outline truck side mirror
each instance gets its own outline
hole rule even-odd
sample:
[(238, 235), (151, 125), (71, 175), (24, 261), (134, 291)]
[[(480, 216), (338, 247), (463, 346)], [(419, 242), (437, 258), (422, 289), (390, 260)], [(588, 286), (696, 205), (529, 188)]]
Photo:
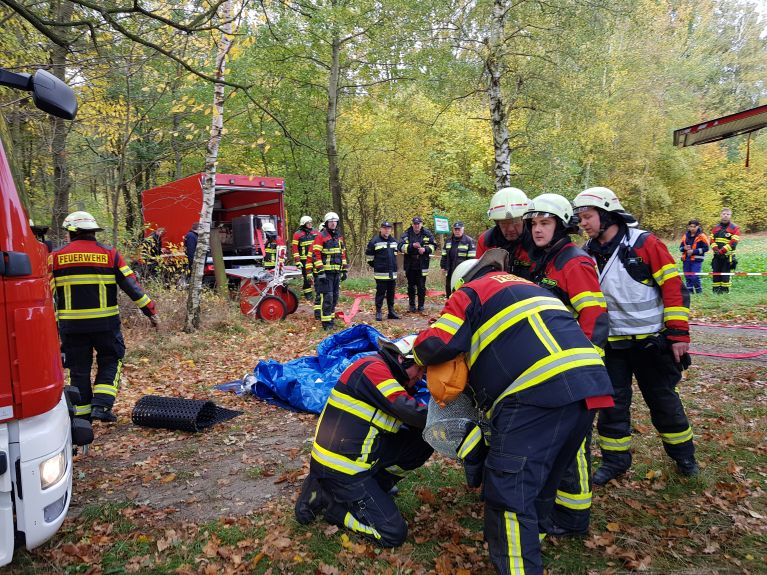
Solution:
[(34, 104), (40, 109), (52, 115), (69, 120), (74, 119), (77, 111), (77, 101), (74, 91), (62, 81), (47, 71), (38, 69), (33, 76), (23, 73), (15, 73), (0, 68), (0, 85), (8, 86), (14, 88), (32, 92)]

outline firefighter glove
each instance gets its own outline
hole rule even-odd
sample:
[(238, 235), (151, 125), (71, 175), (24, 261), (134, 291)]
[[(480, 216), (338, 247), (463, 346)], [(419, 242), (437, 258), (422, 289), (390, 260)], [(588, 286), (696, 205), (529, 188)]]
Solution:
[(347, 279), (347, 273), (346, 271), (342, 271), (341, 273), (340, 280), (341, 282), (345, 282)]
[(159, 328), (160, 323), (160, 319), (158, 314), (154, 314), (149, 318), (153, 327), (157, 329), (158, 328)]

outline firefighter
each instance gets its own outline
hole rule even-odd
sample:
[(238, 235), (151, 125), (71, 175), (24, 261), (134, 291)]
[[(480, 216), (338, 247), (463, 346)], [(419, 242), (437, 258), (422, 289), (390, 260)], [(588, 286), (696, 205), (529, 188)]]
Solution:
[(313, 221), (310, 216), (305, 215), (300, 218), (299, 229), (294, 232), (292, 240), (292, 252), (294, 264), (301, 271), (303, 280), (302, 292), (306, 301), (311, 301), (313, 297), (311, 259), (307, 260), (307, 256), (313, 242), (318, 233), (313, 228)]
[(263, 261), (263, 267), (267, 270), (274, 271), (279, 257), (279, 263), (284, 264), (286, 260), (286, 250), (279, 247), (285, 246), (284, 240), (278, 236), (274, 224), (270, 221), (265, 221), (262, 225), (262, 229), (266, 241), (264, 249), (265, 253)]
[(426, 421), (427, 406), (412, 396), (415, 384), (423, 377), (424, 369), (413, 362), (412, 347), (415, 336), (409, 336), (395, 343), (380, 339), (378, 353), (358, 359), (345, 370), (332, 390), (319, 420), (311, 454), (309, 474), (303, 484), (295, 506), (295, 517), (300, 524), (308, 524), (323, 512), (326, 521), (370, 538), (385, 547), (399, 546), (406, 540), (407, 525), (392, 497), (395, 485), (405, 475), (427, 461), (434, 450), (422, 439), (422, 431)]
[(187, 258), (187, 277), (191, 277), (192, 268), (199, 237), (199, 233), (202, 227), (199, 222), (194, 222), (191, 227), (190, 231), (186, 233), (183, 239), (185, 253)]
[(593, 477), (593, 484), (602, 485), (626, 472), (632, 463), (630, 413), (632, 397), (632, 376), (636, 377), (639, 388), (649, 409), (652, 421), (662, 440), (665, 451), (675, 462), (680, 475), (690, 476), (698, 474), (699, 470), (694, 454), (693, 432), (676, 388), (682, 372), (689, 364), (689, 294), (678, 272), (673, 258), (666, 247), (654, 234), (635, 228), (636, 220), (624, 210), (616, 195), (606, 187), (594, 187), (581, 192), (574, 200), (575, 211), (580, 219), (580, 226), (590, 238), (583, 248), (597, 263), (602, 291), (606, 299), (610, 326), (605, 361), (615, 392), (615, 407), (600, 411), (597, 425), (598, 441), (602, 454), (602, 464)]
[(721, 210), (720, 223), (713, 227), (711, 234), (711, 245), (713, 253), (712, 265), (713, 277), (713, 293), (718, 294), (728, 293), (732, 284), (732, 276), (723, 274), (729, 274), (737, 267), (737, 261), (734, 252), (739, 241), (740, 227), (731, 222), (732, 210), (726, 207)]
[[(523, 217), (526, 229), (536, 247), (529, 253), (532, 263), (531, 281), (548, 290), (558, 297), (573, 314), (585, 335), (601, 355), (606, 345), (609, 327), (606, 302), (601, 290), (593, 260), (572, 242), (569, 234), (578, 232), (578, 224), (569, 201), (559, 194), (542, 194), (531, 201)], [(550, 535), (558, 536), (581, 535), (588, 531), (592, 498), (591, 479), (591, 430), (589, 430), (574, 459), (568, 467), (558, 488), (553, 512), (545, 531)]]
[[(79, 389), (81, 403), (75, 406), (75, 416), (114, 423), (117, 417), (111, 412), (118, 391), (125, 348), (121, 331), (117, 292), (118, 285), (150, 319), (155, 328), (160, 324), (154, 303), (143, 291), (134, 274), (117, 250), (97, 242), (95, 233), (102, 230), (89, 212), (78, 211), (70, 214), (63, 220), (63, 227), (69, 234), (70, 243), (53, 252), (50, 257), (53, 288), (55, 295), (62, 352), (71, 382)], [(91, 369), (94, 349), (96, 353), (97, 373), (91, 387)]]
[(473, 239), (465, 233), (463, 221), (456, 221), (453, 226), (453, 233), (445, 242), (440, 262), (440, 267), (445, 274), (445, 294), (448, 298), (451, 293), (451, 277), (453, 272), (459, 264), (468, 259), (472, 259), (476, 257), (476, 245)]
[[(580, 448), (593, 421), (595, 409), (611, 404), (612, 387), (600, 355), (576, 323), (570, 310), (547, 290), (503, 271), (508, 265), (508, 253), (502, 249), (490, 249), (478, 260), (466, 260), (453, 273), (453, 290), (437, 321), (418, 335), (414, 349), (415, 362), (429, 366), (439, 364), (465, 353), (469, 370), (469, 388), (478, 406), (486, 413), (492, 433), (483, 440), (479, 431), (476, 435), (476, 445), (488, 444), (483, 477), (483, 496), (485, 503), (484, 533), (491, 559), (499, 574), (543, 575), (539, 536), (543, 529), (542, 520), (549, 516), (563, 472)], [(458, 453), (467, 458), (471, 456), (471, 448), (464, 450), (465, 441)]]
[(492, 197), (488, 211), (488, 217), (495, 222), (495, 226), (480, 235), (477, 245), (476, 253), (478, 258), (488, 249), (498, 247), (505, 249), (509, 254), (509, 273), (524, 278), (529, 278), (530, 263), (528, 253), (532, 248), (532, 243), (529, 237), (524, 232), (522, 217), (527, 209), (529, 200), (524, 192), (517, 188), (507, 187), (500, 190)]
[(688, 223), (686, 232), (681, 240), (679, 249), (681, 253), (681, 257), (687, 288), (690, 293), (702, 293), (701, 279), (697, 274), (701, 272), (704, 255), (709, 249), (709, 242), (707, 237), (703, 232), (698, 219), (692, 219)]
[(387, 221), (381, 223), (379, 234), (370, 239), (366, 249), (366, 257), (368, 265), (372, 266), (376, 285), (375, 303), (376, 311), (376, 321), (382, 321), (382, 305), (385, 297), (388, 307), (388, 319), (401, 319), (395, 312), (394, 307), (396, 281), (398, 268), (396, 259), (397, 243), (391, 234), (393, 225)]
[[(432, 232), (423, 226), (423, 221), (421, 217), (415, 215), (412, 219), (412, 224), (401, 237), (398, 246), (399, 251), (404, 254), (403, 265), (407, 280), (407, 287), (409, 302), (409, 309), (411, 313), (424, 311), (426, 291), (426, 278), (429, 270), (430, 256), (434, 251), (436, 243)], [(418, 307), (416, 309), (416, 294)]]
[(335, 309), (338, 302), (340, 287), (340, 283), (346, 280), (348, 270), (346, 248), (343, 236), (338, 228), (339, 216), (334, 212), (328, 212), (323, 219), (324, 228), (316, 237), (311, 247), (311, 269), (315, 276), (314, 282), (318, 296), (320, 309), (317, 311), (317, 302), (315, 302), (315, 318), (319, 314), (324, 330), (331, 330), (334, 325)]

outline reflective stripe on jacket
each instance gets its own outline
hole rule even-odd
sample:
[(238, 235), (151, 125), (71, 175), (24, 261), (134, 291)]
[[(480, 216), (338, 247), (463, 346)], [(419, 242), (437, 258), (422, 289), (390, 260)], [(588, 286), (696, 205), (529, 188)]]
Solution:
[[(434, 252), (436, 244), (432, 232), (426, 228), (422, 226), (420, 233), (416, 234), (411, 225), (401, 237), (398, 246), (399, 251), (404, 254), (403, 267), (405, 271), (411, 271), (420, 269), (424, 276), (428, 274), (430, 259), (430, 255)], [(419, 243), (421, 247), (425, 250), (423, 254), (420, 254), (417, 247), (413, 247), (415, 243)]]
[(375, 280), (395, 280), (397, 276), (397, 262), (396, 258), (397, 242), (392, 235), (385, 239), (378, 233), (369, 242), (365, 251), (367, 263), (373, 268), (374, 276)]
[(418, 336), (414, 349), (417, 362), (426, 365), (440, 364), (462, 353), (466, 353), (469, 367), (469, 383), (478, 406), (489, 411), (497, 401), (512, 394), (521, 402), (544, 407), (558, 407), (589, 397), (612, 394), (612, 387), (600, 356), (573, 318), (572, 314), (561, 301), (542, 288), (503, 272), (491, 272), (464, 285), (449, 298), (438, 320)]
[(682, 262), (688, 259), (688, 255), (686, 252), (688, 246), (692, 249), (692, 253), (689, 257), (692, 261), (699, 261), (704, 259), (704, 255), (709, 249), (709, 242), (707, 237), (699, 227), (696, 232), (695, 236), (693, 236), (688, 232), (685, 233), (680, 243), (679, 249), (681, 253)]
[[(465, 234), (458, 239), (452, 234), (445, 242), (440, 262), (440, 268), (446, 270), (450, 273), (462, 262), (477, 257), (477, 251), (475, 242), (471, 237)], [(456, 245), (452, 258), (450, 253), (456, 243)]]
[(117, 290), (118, 285), (147, 316), (155, 315), (154, 304), (143, 291), (133, 272), (116, 249), (100, 244), (94, 239), (78, 239), (53, 252), (50, 257), (50, 268), (60, 330), (64, 333), (79, 333), (97, 331), (106, 331), (120, 326)]
[(333, 272), (347, 271), (347, 257), (344, 238), (337, 230), (332, 233), (327, 229), (325, 229), (317, 235), (311, 247), (311, 252), (309, 256), (311, 260), (307, 259), (307, 268), (311, 263), (311, 269), (317, 274), (328, 271)]
[(335, 474), (354, 475), (369, 470), (379, 458), (379, 434), (396, 433), (404, 423), (417, 428), (425, 427), (426, 405), (411, 397), (404, 388), (394, 377), (390, 369), (380, 355), (376, 354), (357, 360), (346, 369), (333, 389), (321, 414), (317, 427), (311, 455), (312, 459), (323, 467), (323, 472), (331, 475)]
[[(715, 251), (715, 255), (726, 255), (735, 250), (739, 241), (740, 228), (731, 222), (725, 226), (718, 224), (712, 229), (711, 236), (711, 244)], [(715, 250), (724, 250), (726, 254), (719, 254)]]
[(293, 235), (291, 246), (294, 265), (305, 264), (313, 243), (318, 233), (312, 229), (307, 229), (301, 226)]

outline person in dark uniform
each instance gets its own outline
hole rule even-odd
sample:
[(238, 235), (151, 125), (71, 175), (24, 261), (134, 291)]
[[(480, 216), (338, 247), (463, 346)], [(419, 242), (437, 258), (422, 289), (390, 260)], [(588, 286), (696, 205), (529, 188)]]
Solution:
[(448, 298), (452, 292), (450, 287), (451, 283), (451, 277), (453, 272), (459, 264), (468, 259), (472, 259), (476, 257), (476, 245), (473, 239), (465, 233), (463, 221), (456, 221), (453, 225), (453, 233), (445, 242), (440, 262), (440, 267), (445, 274), (445, 294)]
[[(403, 265), (407, 280), (407, 287), (410, 312), (424, 312), (426, 287), (426, 278), (429, 270), (430, 256), (434, 251), (436, 243), (431, 231), (423, 227), (423, 219), (416, 215), (412, 220), (412, 224), (405, 232), (399, 241), (398, 248), (404, 255)], [(416, 309), (416, 294), (418, 307)]]
[[(151, 321), (156, 328), (160, 323), (154, 303), (143, 291), (134, 274), (117, 250), (97, 242), (95, 233), (102, 230), (89, 212), (78, 211), (68, 215), (62, 225), (69, 234), (70, 242), (50, 255), (50, 263), (64, 364), (69, 370), (71, 383), (79, 389), (81, 403), (75, 406), (75, 416), (113, 423), (117, 419), (112, 410), (119, 387), (125, 347), (121, 331), (117, 291), (118, 285)], [(95, 351), (98, 370), (91, 386), (91, 368)]]
[(309, 474), (303, 484), (295, 506), (295, 517), (300, 524), (308, 524), (322, 513), (327, 522), (370, 538), (383, 547), (395, 547), (404, 543), (408, 531), (407, 524), (392, 497), (392, 489), (403, 476), (424, 464), (434, 451), (421, 437), (426, 421), (427, 406), (412, 396), (416, 383), (423, 377), (424, 369), (414, 363), (411, 349), (416, 336), (412, 335), (394, 343), (379, 339), (379, 353), (360, 358), (345, 370), (332, 390), (320, 417), (312, 448)]
[(379, 233), (370, 240), (366, 249), (366, 256), (368, 264), (372, 267), (376, 284), (375, 304), (377, 321), (383, 321), (382, 308), (384, 299), (386, 299), (388, 308), (388, 319), (400, 319), (394, 309), (397, 272), (397, 241), (391, 236), (392, 225), (388, 220), (381, 223)]

